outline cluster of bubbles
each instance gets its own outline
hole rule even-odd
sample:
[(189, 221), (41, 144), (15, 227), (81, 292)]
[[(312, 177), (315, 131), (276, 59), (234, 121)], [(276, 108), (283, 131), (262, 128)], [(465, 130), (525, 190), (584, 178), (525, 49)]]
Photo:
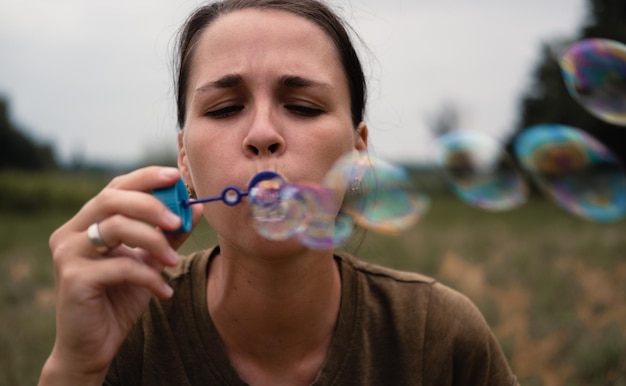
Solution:
[[(439, 162), (458, 197), (469, 204), (488, 210), (508, 210), (522, 205), (527, 199), (529, 190), (524, 175), (528, 175), (543, 192), (566, 211), (589, 220), (601, 222), (613, 222), (626, 217), (626, 178), (622, 165), (607, 147), (585, 132), (575, 127), (551, 123), (547, 123), (526, 128), (514, 140), (511, 151), (507, 152), (501, 143), (482, 133), (461, 131), (449, 133), (439, 139)], [(565, 51), (559, 62), (564, 81), (570, 95), (596, 117), (613, 125), (626, 126), (626, 46), (614, 41), (603, 39), (587, 39), (574, 44)]]
[[(460, 199), (469, 204), (489, 211), (501, 211), (515, 208), (527, 202), (529, 189), (525, 175), (529, 176), (542, 191), (566, 211), (587, 219), (602, 222), (616, 221), (626, 217), (626, 178), (620, 162), (604, 145), (580, 129), (563, 125), (549, 123), (526, 128), (518, 135), (508, 152), (501, 143), (483, 133), (464, 131), (450, 132), (438, 140), (438, 161), (453, 189)], [(246, 195), (259, 234), (271, 240), (284, 240), (296, 237), (303, 245), (318, 249), (332, 248), (345, 242), (356, 226), (387, 234), (396, 234), (412, 226), (423, 216), (429, 205), (429, 199), (413, 185), (413, 180), (405, 169), (360, 152), (351, 152), (337, 161), (321, 183), (289, 182), (276, 173), (268, 171), (257, 174), (250, 182), (246, 193), (233, 186), (226, 187), (220, 196), (190, 200), (182, 184), (166, 192), (160, 191), (154, 193), (187, 221), (180, 231), (188, 231), (191, 226), (189, 205), (219, 200), (228, 205), (238, 205)], [(560, 61), (564, 81), (570, 94), (596, 117), (612, 124), (626, 126), (626, 46), (610, 40), (590, 39), (575, 43), (565, 51)]]
[(354, 152), (345, 155), (335, 163), (321, 184), (285, 182), (280, 176), (262, 181), (251, 189), (248, 197), (253, 217), (256, 221), (258, 233), (271, 240), (284, 240), (296, 236), (301, 243), (311, 248), (322, 249), (331, 248), (345, 243), (356, 226), (388, 234), (396, 234), (414, 225), (425, 212), (429, 203), (428, 196), (417, 192), (408, 173), (402, 168), (360, 152)]
[(171, 187), (156, 189), (153, 193), (184, 221), (177, 232), (188, 232), (192, 229), (190, 205), (220, 201), (229, 206), (237, 206), (246, 196), (258, 234), (270, 240), (285, 240), (296, 237), (303, 245), (316, 249), (328, 249), (344, 244), (357, 226), (387, 234), (396, 234), (412, 226), (428, 210), (429, 198), (417, 190), (410, 175), (402, 168), (361, 152), (351, 152), (338, 159), (321, 183), (301, 182), (288, 182), (280, 175), (271, 171), (260, 172), (249, 182), (247, 192), (235, 186), (226, 186), (220, 195), (195, 199), (190, 199), (182, 179)]

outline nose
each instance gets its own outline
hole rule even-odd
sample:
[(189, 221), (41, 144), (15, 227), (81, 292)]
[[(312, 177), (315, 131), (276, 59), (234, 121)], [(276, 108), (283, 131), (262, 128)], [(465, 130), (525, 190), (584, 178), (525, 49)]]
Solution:
[(285, 148), (285, 142), (283, 137), (279, 132), (277, 124), (272, 117), (271, 111), (264, 109), (265, 110), (255, 112), (249, 129), (243, 142), (244, 153), (250, 157), (279, 155), (282, 154)]

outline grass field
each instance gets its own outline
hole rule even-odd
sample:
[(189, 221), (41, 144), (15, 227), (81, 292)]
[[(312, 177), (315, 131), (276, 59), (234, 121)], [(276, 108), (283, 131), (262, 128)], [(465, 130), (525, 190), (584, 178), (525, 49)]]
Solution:
[[(466, 294), (477, 304), (494, 330), (523, 385), (557, 386), (562, 385), (626, 385), (626, 223), (600, 224), (584, 221), (565, 214), (548, 202), (536, 200), (514, 211), (497, 214), (484, 212), (465, 205), (451, 196), (435, 196), (431, 210), (411, 231), (397, 237), (372, 234), (359, 235), (345, 248), (366, 260), (401, 269), (425, 273)], [(100, 187), (100, 181), (87, 181), (78, 193), (70, 193), (70, 188), (46, 187), (46, 178), (39, 178), (41, 185), (21, 193), (27, 195), (33, 190), (46, 197), (46, 191), (54, 191), (57, 198), (48, 198), (52, 204), (19, 214), (5, 203), (0, 209), (0, 385), (35, 385), (42, 364), (52, 345), (54, 337), (54, 280), (47, 242), (50, 233), (72, 215), (82, 201)], [(180, 251), (185, 252), (211, 245), (216, 239), (206, 224), (201, 224)], [(63, 197), (61, 206), (54, 204), (59, 197)]]

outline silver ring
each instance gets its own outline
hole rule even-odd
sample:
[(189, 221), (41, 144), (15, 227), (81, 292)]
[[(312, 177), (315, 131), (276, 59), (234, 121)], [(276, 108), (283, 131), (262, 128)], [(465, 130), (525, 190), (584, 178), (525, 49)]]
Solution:
[(87, 232), (89, 239), (97, 253), (103, 255), (109, 252), (111, 248), (104, 242), (99, 231), (98, 222), (95, 222), (88, 227)]

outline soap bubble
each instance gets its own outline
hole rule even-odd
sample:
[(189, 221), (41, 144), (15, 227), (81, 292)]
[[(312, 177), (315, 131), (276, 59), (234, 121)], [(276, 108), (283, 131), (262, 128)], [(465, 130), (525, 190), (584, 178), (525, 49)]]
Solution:
[(326, 249), (343, 244), (347, 240), (353, 229), (353, 224), (352, 219), (343, 215), (338, 215), (339, 207), (333, 191), (320, 185), (308, 184), (299, 184), (297, 196), (306, 207), (307, 212), (307, 216), (303, 230), (299, 235), (299, 239), (302, 244), (315, 249)]
[(519, 206), (526, 202), (528, 189), (525, 181), (512, 159), (504, 150), (503, 146), (498, 142), (485, 134), (467, 131), (455, 131), (440, 137), (438, 145), (439, 151), (439, 162), (454, 191), (460, 199), (469, 204), (486, 210), (497, 211), (509, 210)]
[(302, 244), (315, 249), (327, 249), (343, 243), (352, 231), (351, 222), (342, 217), (336, 218), (339, 210), (335, 195), (332, 191), (319, 184), (307, 183), (288, 183), (280, 178), (261, 181), (250, 190), (249, 196), (252, 214), (258, 233), (269, 240), (285, 240), (296, 235)]
[(561, 70), (567, 88), (570, 94), (595, 116), (609, 123), (626, 126), (626, 46), (618, 42), (605, 39), (586, 39), (572, 45), (566, 50), (560, 61)]
[(306, 217), (306, 204), (294, 197), (296, 193), (296, 188), (288, 184), (281, 178), (273, 178), (275, 179), (264, 180), (260, 182), (249, 191), (249, 199), (251, 207), (252, 217), (256, 222), (258, 233), (271, 240), (285, 240), (293, 236), (301, 231)]
[(583, 218), (600, 222), (614, 222), (626, 216), (626, 181), (623, 168), (610, 151), (594, 138), (579, 129), (563, 125), (553, 124), (544, 124), (528, 128), (519, 135), (514, 144), (515, 151), (521, 163), (542, 190), (567, 211)]
[(356, 225), (379, 232), (390, 234), (396, 234), (414, 224), (424, 214), (428, 207), (429, 201), (427, 197), (416, 190), (409, 175), (404, 169), (368, 155), (361, 152), (352, 152), (339, 159), (324, 179), (324, 185), (335, 192), (336, 199), (341, 202), (341, 212), (350, 216)]

